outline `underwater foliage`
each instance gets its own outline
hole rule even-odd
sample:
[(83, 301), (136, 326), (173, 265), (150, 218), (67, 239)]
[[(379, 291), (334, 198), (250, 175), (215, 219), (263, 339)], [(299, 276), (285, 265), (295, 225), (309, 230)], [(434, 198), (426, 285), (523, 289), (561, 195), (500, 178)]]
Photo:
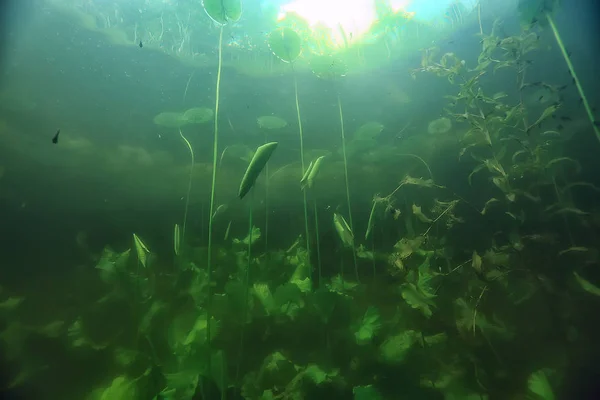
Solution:
[[(298, 400), (307, 399), (557, 399), (574, 359), (585, 356), (597, 338), (597, 331), (584, 323), (596, 317), (600, 293), (598, 237), (599, 215), (579, 193), (598, 195), (600, 189), (584, 179), (582, 163), (565, 150), (568, 134), (555, 128), (557, 116), (565, 110), (559, 84), (528, 81), (529, 56), (541, 47), (538, 34), (531, 27), (509, 37), (497, 20), (489, 33), (481, 33), (481, 53), (469, 63), (456, 53), (425, 48), (421, 66), (411, 73), (418, 83), (423, 74), (448, 84), (442, 115), (428, 116), (419, 127), (418, 140), (441, 140), (452, 135), (453, 143), (443, 148), (449, 164), (389, 143), (390, 124), (364, 118), (346, 143), (341, 93), (335, 91), (342, 135), (341, 150), (301, 149), (301, 157), (268, 174), (267, 165), (277, 162), (285, 143), (230, 144), (217, 153), (219, 96), (217, 91), (215, 109), (198, 108), (157, 114), (153, 123), (174, 131), (188, 124), (215, 123), (210, 211), (196, 214), (186, 231), (187, 210), (182, 225), (169, 220), (158, 234), (126, 232), (127, 244), (86, 252), (87, 267), (74, 279), (75, 295), (59, 299), (68, 305), (34, 319), (31, 309), (46, 309), (32, 297), (0, 287), (0, 346), (12, 368), (9, 387), (51, 385), (59, 372), (82, 381), (79, 386), (55, 397), (97, 400), (198, 399)], [(284, 208), (276, 240), (266, 247), (268, 224), (253, 219), (253, 204), (264, 200), (255, 187), (278, 177), (291, 189), (275, 193), (304, 203), (304, 214)], [(302, 38), (293, 28), (281, 26), (267, 37), (270, 50), (285, 63), (302, 62)], [(203, 1), (206, 12), (220, 26), (240, 19), (241, 2), (232, 0)], [(309, 61), (314, 74), (321, 79), (337, 79), (346, 75), (346, 67), (326, 53)], [(551, 103), (532, 108), (523, 95), (538, 88), (557, 95)], [(263, 133), (289, 126), (286, 120), (272, 114), (255, 119)], [(225, 181), (233, 170), (237, 190), (215, 198), (216, 170)], [(525, 20), (547, 10), (552, 1), (520, 1)], [(386, 153), (393, 161), (393, 168), (378, 169), (358, 158), (368, 150), (376, 160)], [(495, 93), (488, 78), (499, 72), (509, 74), (514, 87)], [(387, 3), (377, 1), (380, 16), (393, 18)], [(357, 179), (349, 190), (349, 176), (373, 177), (369, 186)], [(299, 130), (302, 135), (297, 86), (294, 81)], [(296, 232), (292, 220), (303, 218), (303, 228)], [(393, 179), (384, 183), (376, 179), (383, 171)], [(210, 226), (208, 244), (204, 239), (205, 224)], [(213, 229), (225, 240), (212, 240)], [(164, 235), (168, 247), (156, 242)], [(335, 193), (325, 202), (326, 190)], [(236, 212), (247, 209), (247, 219)], [(192, 154), (192, 146), (179, 131)]]

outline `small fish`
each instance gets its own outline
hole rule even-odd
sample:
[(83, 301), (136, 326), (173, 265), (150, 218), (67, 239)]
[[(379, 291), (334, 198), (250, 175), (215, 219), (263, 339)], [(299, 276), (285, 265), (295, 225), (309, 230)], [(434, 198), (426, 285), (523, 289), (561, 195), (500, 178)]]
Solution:
[(564, 128), (562, 124), (560, 124), (557, 126), (557, 130), (559, 131), (563, 129)]
[(143, 44), (141, 40), (140, 39), (139, 46), (141, 48), (143, 48)]
[(572, 118), (571, 118), (567, 116), (561, 116), (560, 119), (564, 121), (572, 121)]
[(53, 145), (58, 143), (59, 133), (60, 135), (60, 129), (58, 129), (52, 140)]
[(559, 87), (556, 89), (559, 91), (561, 91), (567, 88), (569, 86), (567, 85), (563, 85)]
[(542, 102), (541, 101), (543, 100), (544, 96), (545, 95), (541, 95), (538, 99), (538, 101)]
[(592, 123), (597, 127), (600, 127), (600, 121), (596, 120)]

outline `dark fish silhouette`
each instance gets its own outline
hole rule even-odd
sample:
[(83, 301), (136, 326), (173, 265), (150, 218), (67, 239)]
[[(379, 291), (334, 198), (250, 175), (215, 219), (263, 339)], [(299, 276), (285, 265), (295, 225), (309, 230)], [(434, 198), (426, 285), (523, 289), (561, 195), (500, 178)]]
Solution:
[(141, 40), (140, 39), (139, 46), (141, 48), (143, 48), (143, 44)]
[(60, 129), (58, 129), (55, 135), (52, 140), (53, 145), (58, 143), (59, 133), (60, 135)]

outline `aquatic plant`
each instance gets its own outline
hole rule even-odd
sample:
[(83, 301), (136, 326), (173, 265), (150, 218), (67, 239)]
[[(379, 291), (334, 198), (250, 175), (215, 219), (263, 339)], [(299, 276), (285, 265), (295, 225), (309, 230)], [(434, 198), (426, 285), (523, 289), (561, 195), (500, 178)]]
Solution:
[[(218, 153), (218, 128), (220, 97), (220, 91), (222, 64), (223, 29), (228, 22), (234, 22), (238, 21), (242, 13), (242, 9), (241, 0), (203, 0), (202, 4), (208, 16), (214, 21), (220, 25), (218, 45), (218, 60), (215, 91), (214, 127), (213, 150), (213, 158), (211, 188), (209, 215), (208, 240), (207, 269), (207, 276), (208, 282), (211, 282), (212, 276), (212, 263), (213, 215), (214, 211), (216, 180)], [(211, 317), (211, 304), (212, 298), (209, 284), (208, 305), (207, 303), (208, 321)], [(210, 345), (211, 332), (209, 323), (207, 330), (207, 341)], [(211, 371), (211, 354), (207, 359), (208, 370)], [(225, 392), (221, 391), (221, 398), (225, 398)]]
[[(268, 41), (269, 48), (276, 57), (282, 61), (290, 64), (293, 73), (294, 83), (294, 90), (296, 111), (300, 142), (300, 151), (302, 175), (304, 175), (305, 169), (304, 141), (299, 101), (297, 77), (294, 70), (294, 62), (300, 55), (302, 51), (302, 39), (296, 31), (287, 27), (280, 27), (269, 34)], [(303, 192), (304, 219), (305, 223), (306, 247), (307, 251), (310, 255), (310, 248), (307, 204), (306, 193)]]
[(437, 119), (430, 122), (428, 126), (428, 133), (431, 134), (435, 135), (439, 134), (443, 134), (449, 131), (452, 127), (452, 125), (450, 119), (443, 117), (438, 119)]
[[(268, 140), (268, 135), (269, 131), (274, 130), (278, 130), (283, 128), (287, 126), (287, 122), (282, 118), (276, 116), (270, 115), (272, 116), (262, 116), (257, 118), (257, 123), (259, 127), (265, 131), (265, 145)], [(265, 174), (267, 177), (265, 187), (265, 250), (268, 250), (268, 241), (269, 219), (270, 210), (269, 209), (269, 174), (268, 163), (266, 166)]]
[[(522, 22), (530, 27), (535, 25), (535, 24), (549, 25), (555, 38), (557, 44), (566, 63), (573, 81), (577, 89), (589, 120), (596, 137), (600, 142), (600, 123), (593, 114), (592, 108), (589, 103), (579, 79), (576, 73), (569, 54), (566, 49), (553, 17), (554, 10), (558, 7), (559, 0), (519, 0), (518, 7)], [(547, 20), (547, 24), (542, 22)]]

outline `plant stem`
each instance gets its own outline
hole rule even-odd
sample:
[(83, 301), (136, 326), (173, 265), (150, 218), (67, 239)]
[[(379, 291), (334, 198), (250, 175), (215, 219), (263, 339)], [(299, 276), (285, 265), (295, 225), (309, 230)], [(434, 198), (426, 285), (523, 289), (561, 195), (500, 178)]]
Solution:
[(315, 221), (316, 241), (317, 253), (318, 271), (318, 275), (319, 287), (321, 287), (322, 281), (322, 275), (321, 262), (320, 249), (319, 228), (318, 220), (317, 205), (317, 201), (315, 197), (314, 202), (314, 215)]
[(596, 122), (592, 112), (592, 110), (587, 99), (585, 95), (581, 84), (576, 74), (569, 56), (563, 43), (552, 17), (549, 13), (546, 13), (546, 17), (549, 23), (554, 34), (555, 38), (571, 74), (578, 91), (583, 102), (583, 104), (589, 119), (592, 124), (593, 129), (598, 140), (600, 141), (600, 129), (596, 126)]
[(244, 346), (243, 347), (245, 332), (245, 325), (247, 320), (249, 288), (250, 279), (251, 255), (252, 244), (253, 224), (253, 214), (252, 210), (254, 199), (254, 190), (252, 190), (249, 206), (249, 226), (247, 258), (247, 267), (244, 285), (244, 301), (242, 311), (242, 324), (240, 336), (239, 354), (238, 363), (236, 370), (236, 382), (239, 382), (239, 377), (240, 369), (243, 358)]
[(212, 292), (211, 288), (212, 268), (212, 227), (214, 208), (217, 164), (218, 150), (218, 119), (219, 103), (220, 87), (222, 63), (222, 43), (224, 26), (222, 25), (220, 29), (218, 48), (218, 64), (216, 86), (215, 111), (214, 116), (214, 129), (213, 152), (213, 162), (209, 219), (208, 245), (207, 268), (207, 305), (206, 309), (207, 313), (207, 344), (208, 348), (207, 365), (208, 371), (211, 371), (211, 326), (210, 322), (211, 318)]
[[(265, 175), (266, 179), (265, 186), (265, 236), (264, 234), (265, 240), (265, 254), (268, 250), (268, 241), (269, 219), (269, 168), (268, 163), (265, 166)], [(267, 133), (265, 133), (265, 145), (267, 142)]]
[[(298, 124), (299, 129), (300, 141), (301, 163), (302, 173), (302, 177), (305, 172), (304, 149), (303, 134), (301, 118), (299, 104), (298, 91), (297, 78), (295, 72), (294, 74), (295, 103), (296, 107)], [(306, 191), (303, 191), (304, 220), (305, 222), (306, 248), (308, 256), (309, 264), (310, 262), (310, 251), (309, 232), (308, 223), (307, 202)], [(310, 274), (312, 279), (312, 268), (309, 267)]]
[(179, 133), (181, 137), (186, 144), (190, 152), (191, 156), (191, 164), (189, 178), (187, 193), (185, 207), (183, 224), (182, 229), (181, 241), (184, 241), (185, 237), (187, 219), (190, 197), (191, 190), (192, 184), (192, 178), (195, 160), (194, 162), (194, 153), (191, 144), (183, 134), (180, 128)]
[[(341, 130), (342, 145), (344, 161), (344, 166), (346, 189), (346, 193), (348, 210), (350, 229), (354, 234), (353, 222), (351, 204), (349, 190), (349, 183), (347, 163), (347, 157), (345, 139), (344, 121), (343, 116), (343, 111), (340, 97), (338, 92), (337, 98), (339, 111)], [(352, 244), (353, 258), (354, 262), (355, 274), (357, 282), (360, 282), (358, 272), (355, 244), (353, 239)]]

